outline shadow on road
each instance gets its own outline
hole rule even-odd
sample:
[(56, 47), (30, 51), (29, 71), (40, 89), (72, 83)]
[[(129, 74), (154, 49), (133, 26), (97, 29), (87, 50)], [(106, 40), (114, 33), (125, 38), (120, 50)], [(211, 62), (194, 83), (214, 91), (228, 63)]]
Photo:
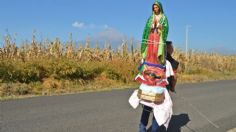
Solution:
[[(159, 130), (161, 131), (159, 132), (181, 132), (181, 127), (185, 126), (190, 120), (188, 114), (184, 114), (186, 113), (178, 115), (173, 115), (169, 124), (168, 130), (166, 131), (164, 126), (161, 126)], [(151, 125), (148, 130), (148, 132), (151, 132)]]

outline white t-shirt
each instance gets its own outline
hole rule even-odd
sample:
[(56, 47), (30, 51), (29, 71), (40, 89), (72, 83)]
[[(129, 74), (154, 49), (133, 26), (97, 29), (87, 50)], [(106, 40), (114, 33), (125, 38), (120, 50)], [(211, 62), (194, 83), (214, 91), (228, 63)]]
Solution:
[(173, 68), (172, 68), (171, 64), (167, 59), (166, 62), (166, 78), (171, 77), (169, 76), (174, 76)]

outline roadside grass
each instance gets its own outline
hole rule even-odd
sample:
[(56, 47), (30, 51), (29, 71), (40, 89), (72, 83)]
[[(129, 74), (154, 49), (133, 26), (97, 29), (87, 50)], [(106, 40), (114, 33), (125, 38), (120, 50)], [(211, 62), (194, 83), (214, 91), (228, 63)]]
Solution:
[[(68, 94), (85, 92), (100, 91), (127, 88), (136, 88), (140, 85), (133, 80), (138, 73), (137, 69), (141, 59), (141, 55), (139, 49), (135, 49), (133, 43), (124, 43), (116, 49), (112, 49), (109, 44), (102, 49), (97, 45), (92, 49), (88, 40), (85, 45), (86, 46), (76, 44), (73, 40), (63, 43), (58, 38), (53, 41), (46, 41), (38, 42), (33, 38), (32, 42), (24, 43), (19, 48), (7, 35), (4, 42), (4, 47), (0, 49), (0, 100), (39, 96), (46, 96)], [(176, 48), (173, 57), (180, 62), (178, 70), (178, 83), (193, 83), (218, 80), (231, 80), (236, 79), (236, 55), (224, 55), (213, 53), (199, 52), (201, 51), (194, 52), (190, 51), (187, 57), (184, 52)]]

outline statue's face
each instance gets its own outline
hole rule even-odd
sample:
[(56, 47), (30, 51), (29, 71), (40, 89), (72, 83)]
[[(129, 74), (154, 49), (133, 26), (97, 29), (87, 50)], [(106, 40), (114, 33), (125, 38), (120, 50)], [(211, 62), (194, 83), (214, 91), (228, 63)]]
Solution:
[(154, 13), (157, 15), (160, 13), (160, 8), (156, 5), (154, 5), (153, 8)]

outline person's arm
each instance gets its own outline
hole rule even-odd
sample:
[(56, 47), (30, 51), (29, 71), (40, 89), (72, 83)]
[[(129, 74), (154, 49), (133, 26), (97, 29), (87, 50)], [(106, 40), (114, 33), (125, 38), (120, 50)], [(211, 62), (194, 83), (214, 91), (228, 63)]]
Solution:
[(175, 88), (177, 81), (177, 76), (175, 76), (177, 75), (173, 76), (172, 85), (172, 91), (175, 92)]
[(173, 68), (174, 74), (172, 84), (173, 89), (175, 89), (175, 87), (177, 83), (177, 71), (179, 64), (179, 62), (174, 59), (173, 59), (171, 64)]

